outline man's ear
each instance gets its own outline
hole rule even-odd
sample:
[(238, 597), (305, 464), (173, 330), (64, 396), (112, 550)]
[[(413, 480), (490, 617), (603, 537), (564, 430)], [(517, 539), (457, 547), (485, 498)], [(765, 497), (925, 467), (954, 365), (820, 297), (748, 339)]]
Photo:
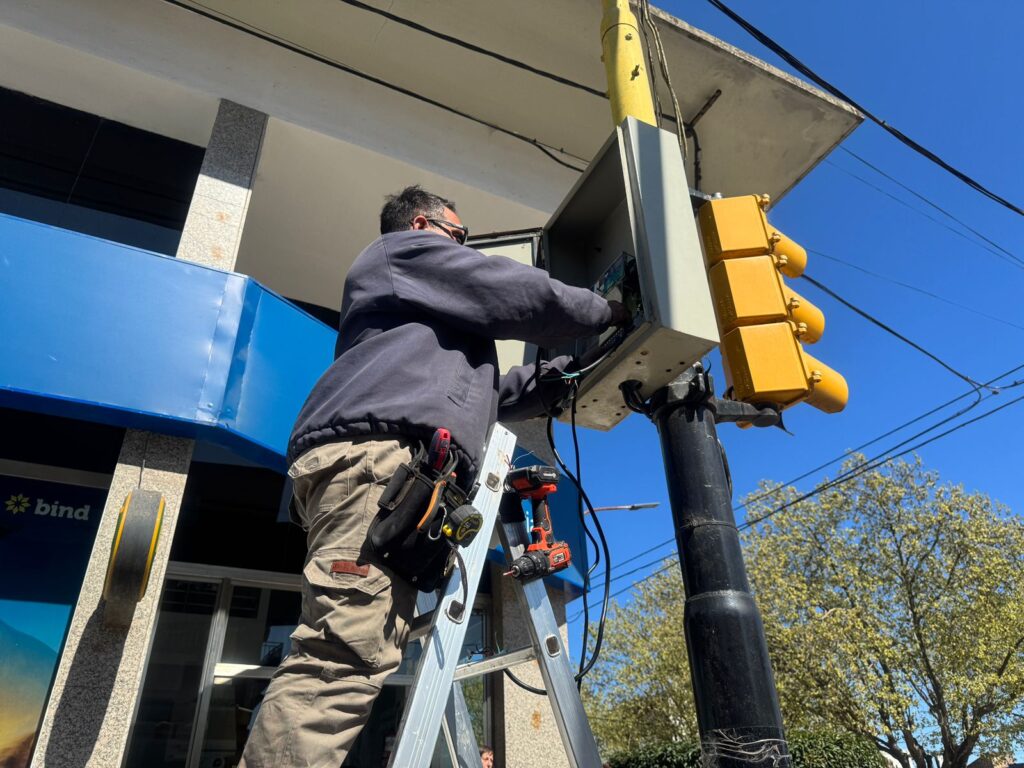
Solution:
[(421, 214), (416, 216), (415, 216), (410, 225), (410, 229), (417, 230), (422, 230), (427, 229), (430, 225), (426, 217)]

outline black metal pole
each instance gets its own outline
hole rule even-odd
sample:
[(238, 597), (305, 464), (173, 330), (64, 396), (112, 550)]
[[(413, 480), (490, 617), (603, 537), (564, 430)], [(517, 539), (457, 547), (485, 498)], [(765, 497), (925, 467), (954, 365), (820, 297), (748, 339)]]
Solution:
[(760, 766), (786, 768), (791, 765), (761, 618), (750, 589), (731, 503), (731, 487), (724, 452), (717, 437), (712, 382), (700, 366), (694, 366), (650, 399), (650, 415), (659, 430), (686, 596), (684, 626), (702, 746), (707, 764), (720, 768)]

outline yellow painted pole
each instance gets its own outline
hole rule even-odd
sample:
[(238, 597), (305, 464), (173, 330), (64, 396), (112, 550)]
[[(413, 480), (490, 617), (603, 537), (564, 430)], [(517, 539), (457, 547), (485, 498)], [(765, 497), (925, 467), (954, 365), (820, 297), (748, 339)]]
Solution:
[(618, 126), (629, 115), (652, 125), (657, 125), (642, 43), (636, 19), (629, 6), (628, 0), (602, 0), (604, 10), (601, 27), (603, 59), (608, 85), (608, 92), (614, 124)]

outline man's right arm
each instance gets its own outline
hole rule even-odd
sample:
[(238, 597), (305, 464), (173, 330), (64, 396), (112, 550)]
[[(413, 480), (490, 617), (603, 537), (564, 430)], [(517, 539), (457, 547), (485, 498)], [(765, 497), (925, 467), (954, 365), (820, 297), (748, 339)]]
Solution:
[(486, 256), (471, 248), (461, 246), (428, 231), (384, 242), (393, 286), (398, 298), (469, 332), (496, 339), (519, 339), (542, 346), (555, 346), (582, 337), (599, 333), (615, 322), (624, 320), (625, 311), (587, 289), (569, 286), (548, 276), (545, 271), (499, 256)]

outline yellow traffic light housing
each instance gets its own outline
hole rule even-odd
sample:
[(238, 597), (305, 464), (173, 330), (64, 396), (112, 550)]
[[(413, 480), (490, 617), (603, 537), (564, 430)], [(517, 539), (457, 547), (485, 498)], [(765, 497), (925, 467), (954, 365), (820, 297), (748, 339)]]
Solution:
[(799, 277), (807, 264), (807, 251), (769, 224), (764, 212), (769, 198), (753, 195), (709, 201), (700, 208), (699, 221), (709, 271), (708, 276), (721, 336), (721, 349), (731, 396), (743, 402), (775, 405), (781, 409), (804, 401), (830, 414), (843, 410), (849, 397), (845, 378), (804, 351), (801, 343), (815, 343), (824, 332), (823, 312), (784, 284), (782, 276)]

